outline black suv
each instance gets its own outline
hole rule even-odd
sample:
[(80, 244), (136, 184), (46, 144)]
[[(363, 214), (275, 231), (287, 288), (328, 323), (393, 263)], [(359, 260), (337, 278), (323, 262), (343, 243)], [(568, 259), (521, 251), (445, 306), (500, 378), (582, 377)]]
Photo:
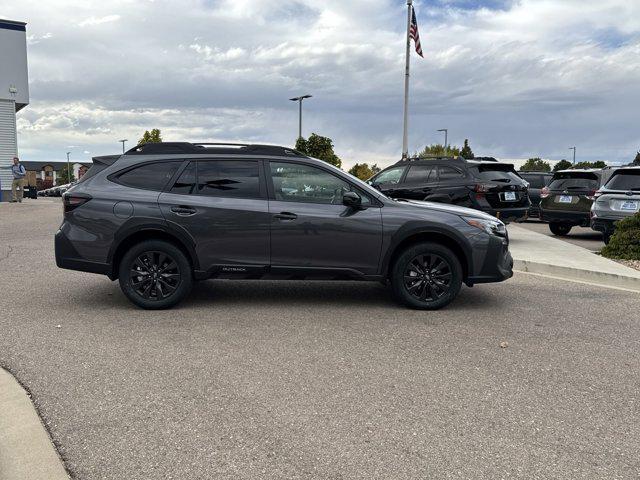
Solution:
[(399, 301), (413, 308), (434, 309), (445, 306), (457, 296), (463, 282), (469, 285), (502, 281), (513, 276), (505, 224), (486, 214), (465, 208), (419, 202), (393, 200), (341, 170), (287, 148), (273, 146), (170, 143), (139, 146), (120, 156), (94, 158), (94, 165), (77, 185), (63, 195), (64, 220), (54, 239), (58, 267), (108, 275), (112, 280), (119, 279), (122, 291), (135, 304), (148, 309), (169, 308), (187, 296), (194, 280), (211, 278), (358, 279), (390, 282)]
[(540, 206), (542, 190), (550, 183), (553, 177), (553, 173), (547, 172), (537, 172), (529, 171), (527, 172), (518, 172), (519, 176), (526, 180), (529, 185), (528, 190), (529, 197), (531, 202), (531, 206), (529, 210), (529, 217), (540, 217)]
[(521, 221), (527, 218), (530, 202), (528, 195), (528, 184), (517, 174), (512, 165), (497, 162), (493, 159), (473, 160), (466, 160), (460, 157), (444, 158), (432, 158), (403, 160), (377, 174), (366, 182), (392, 198), (396, 198), (446, 203), (471, 208), (485, 212), (506, 222)]

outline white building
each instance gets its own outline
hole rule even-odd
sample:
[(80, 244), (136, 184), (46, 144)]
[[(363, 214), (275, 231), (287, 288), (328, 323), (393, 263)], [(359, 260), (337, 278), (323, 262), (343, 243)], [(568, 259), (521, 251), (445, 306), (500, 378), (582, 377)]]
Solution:
[[(12, 165), (12, 158), (18, 154), (16, 123), (16, 112), (28, 105), (29, 99), (28, 77), (25, 23), (0, 19), (0, 166)], [(0, 169), (0, 201), (8, 199), (12, 180), (11, 170)]]

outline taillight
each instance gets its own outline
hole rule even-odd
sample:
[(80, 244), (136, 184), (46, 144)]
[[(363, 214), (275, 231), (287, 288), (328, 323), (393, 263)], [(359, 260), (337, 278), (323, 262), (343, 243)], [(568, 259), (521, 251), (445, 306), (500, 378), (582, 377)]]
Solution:
[(496, 185), (488, 184), (476, 184), (474, 189), (476, 193), (480, 193), (483, 194), (489, 192), (491, 189), (496, 187)]
[(64, 213), (68, 213), (91, 200), (92, 196), (81, 194), (63, 194), (63, 209)]
[(548, 187), (543, 187), (541, 191), (541, 198), (545, 198), (549, 197), (550, 193), (550, 191)]

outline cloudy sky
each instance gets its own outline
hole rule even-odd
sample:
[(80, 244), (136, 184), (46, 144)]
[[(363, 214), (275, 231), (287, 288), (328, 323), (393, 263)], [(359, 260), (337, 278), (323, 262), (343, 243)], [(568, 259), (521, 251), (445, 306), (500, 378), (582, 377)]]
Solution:
[[(305, 104), (303, 135), (314, 132), (331, 137), (346, 166), (363, 161), (389, 165), (401, 154), (404, 46), (406, 1), (402, 0), (47, 0), (0, 0), (0, 17), (27, 22), (31, 104), (18, 114), (20, 152), (23, 159), (62, 160), (71, 145), (74, 159), (118, 152), (121, 137), (136, 141), (145, 129), (161, 128), (165, 140), (246, 141), (291, 145), (297, 135), (297, 106), (287, 98), (308, 92), (315, 96)], [(469, 137), (474, 153), (509, 158), (536, 156), (554, 159), (570, 157), (569, 146), (577, 145), (579, 160), (630, 161), (640, 146), (640, 0), (415, 0), (425, 59), (412, 55), (410, 150), (415, 151), (430, 143), (443, 142), (437, 128), (449, 128), (451, 143), (460, 144)]]

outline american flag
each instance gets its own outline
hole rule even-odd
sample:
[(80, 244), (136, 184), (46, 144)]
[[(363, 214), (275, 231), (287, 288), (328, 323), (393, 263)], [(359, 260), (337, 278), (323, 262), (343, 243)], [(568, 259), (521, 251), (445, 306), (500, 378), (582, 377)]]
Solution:
[(415, 47), (417, 54), (424, 58), (420, 40), (415, 10), (412, 6), (412, 17), (409, 34), (410, 38), (414, 40), (415, 44)]

